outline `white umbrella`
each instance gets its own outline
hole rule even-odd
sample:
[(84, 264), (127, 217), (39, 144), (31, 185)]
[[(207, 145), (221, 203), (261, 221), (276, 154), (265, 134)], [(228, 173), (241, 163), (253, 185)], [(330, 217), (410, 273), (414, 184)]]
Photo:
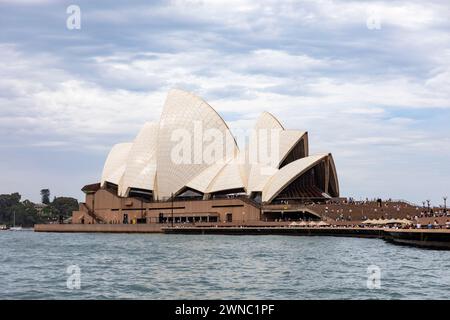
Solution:
[(381, 218), (375, 221), (377, 221), (376, 225), (377, 224), (383, 225), (388, 223), (390, 221), (386, 219), (381, 219)]

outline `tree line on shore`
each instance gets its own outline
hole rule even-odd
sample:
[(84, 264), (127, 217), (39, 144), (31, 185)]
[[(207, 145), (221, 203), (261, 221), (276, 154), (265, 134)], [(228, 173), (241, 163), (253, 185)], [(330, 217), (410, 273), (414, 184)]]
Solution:
[(71, 217), (73, 211), (78, 210), (78, 200), (70, 197), (54, 197), (52, 201), (50, 201), (50, 189), (41, 189), (41, 203), (34, 203), (28, 200), (22, 200), (22, 196), (18, 193), (4, 194), (0, 194), (0, 225), (13, 226), (15, 219), (15, 226), (31, 227), (35, 224), (40, 223), (44, 223), (55, 222), (66, 219)]

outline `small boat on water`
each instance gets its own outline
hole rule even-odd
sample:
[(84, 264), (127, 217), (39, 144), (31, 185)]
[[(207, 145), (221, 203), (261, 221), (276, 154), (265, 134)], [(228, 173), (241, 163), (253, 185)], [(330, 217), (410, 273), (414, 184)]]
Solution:
[(13, 226), (8, 229), (5, 225), (6, 229), (4, 230), (15, 231), (33, 231), (33, 228), (24, 228), (21, 226), (16, 226), (16, 220), (15, 211), (13, 214)]
[(29, 228), (25, 228), (21, 226), (16, 226), (16, 215), (14, 211), (13, 213), (13, 226), (11, 226), (11, 227), (5, 224), (0, 224), (0, 231), (34, 231), (34, 229), (33, 227)]
[(30, 228), (16, 227), (12, 227), (8, 230), (11, 231), (33, 231), (34, 229), (35, 228)]

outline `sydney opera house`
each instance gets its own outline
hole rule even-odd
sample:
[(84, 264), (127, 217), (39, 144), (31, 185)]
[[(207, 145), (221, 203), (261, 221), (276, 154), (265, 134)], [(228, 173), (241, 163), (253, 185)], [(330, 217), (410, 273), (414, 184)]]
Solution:
[(244, 146), (240, 148), (224, 120), (208, 103), (191, 93), (180, 90), (171, 90), (168, 95), (159, 122), (147, 122), (133, 141), (114, 145), (105, 162), (100, 182), (87, 185), (82, 189), (87, 198), (73, 214), (72, 223), (99, 223), (122, 224), (157, 223), (225, 223), (259, 221), (272, 221), (286, 215), (295, 220), (310, 214), (300, 210), (283, 211), (283, 204), (292, 203), (322, 202), (339, 196), (339, 187), (336, 169), (331, 153), (309, 155), (308, 132), (287, 129), (270, 113), (265, 112), (260, 115)]

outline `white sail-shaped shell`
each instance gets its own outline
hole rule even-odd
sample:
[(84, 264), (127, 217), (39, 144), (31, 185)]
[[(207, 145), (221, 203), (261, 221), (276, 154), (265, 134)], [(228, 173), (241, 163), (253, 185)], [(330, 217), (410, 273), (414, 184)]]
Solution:
[(157, 166), (156, 163), (158, 133), (159, 123), (146, 123), (134, 141), (129, 153), (126, 164), (126, 168), (122, 178), (119, 184), (119, 196), (127, 196), (130, 189), (133, 188), (149, 190), (154, 190), (154, 186)]
[[(157, 168), (157, 184), (158, 198), (162, 199), (170, 197), (173, 192), (175, 194), (185, 186), (196, 176), (215, 163), (211, 163), (202, 155), (209, 143), (203, 141), (205, 135), (216, 133), (221, 135), (222, 154), (216, 155), (215, 162), (224, 162), (236, 156), (238, 148), (235, 141), (225, 122), (207, 103), (200, 98), (190, 93), (180, 90), (170, 90), (163, 111), (160, 122), (158, 141)], [(187, 158), (183, 153), (183, 159), (174, 159), (174, 152), (181, 141), (175, 141), (176, 137), (187, 140), (192, 149), (183, 151), (190, 152)]]
[(126, 168), (126, 164), (130, 150), (133, 144), (131, 143), (121, 143), (114, 145), (109, 154), (105, 163), (102, 174), (101, 181), (102, 186), (107, 182), (113, 183), (118, 185), (124, 173)]

